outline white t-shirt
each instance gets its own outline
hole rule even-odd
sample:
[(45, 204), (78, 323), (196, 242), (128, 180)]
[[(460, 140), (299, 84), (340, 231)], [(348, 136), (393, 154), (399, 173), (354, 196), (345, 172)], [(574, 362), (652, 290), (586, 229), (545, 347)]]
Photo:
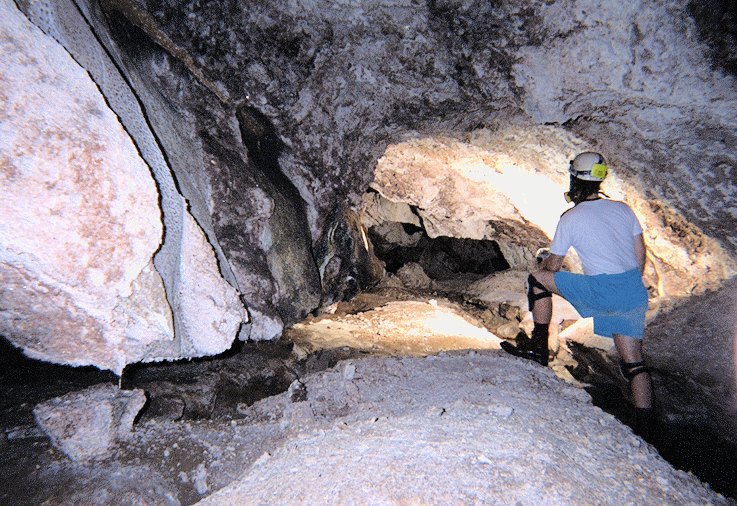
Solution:
[(636, 216), (625, 203), (604, 199), (585, 201), (575, 206), (562, 215), (557, 227), (550, 250), (553, 255), (565, 256), (570, 246), (574, 248), (581, 260), (586, 275), (610, 274), (619, 274), (639, 267), (635, 252), (634, 238), (642, 233), (642, 229)]

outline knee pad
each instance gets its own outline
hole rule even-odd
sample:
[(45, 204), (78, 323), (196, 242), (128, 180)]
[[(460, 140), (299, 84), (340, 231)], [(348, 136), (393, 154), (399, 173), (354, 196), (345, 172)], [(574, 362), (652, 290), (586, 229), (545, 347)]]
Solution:
[(631, 382), (634, 377), (642, 373), (649, 373), (650, 369), (647, 367), (643, 361), (631, 363), (620, 362), (620, 368), (623, 375), (628, 382)]
[[(552, 293), (543, 285), (531, 274), (527, 278), (528, 292), (527, 294), (528, 298), (529, 310), (532, 311), (534, 306), (535, 301), (544, 298), (548, 297), (552, 297)], [(542, 290), (542, 292), (538, 293), (533, 292), (535, 288)]]

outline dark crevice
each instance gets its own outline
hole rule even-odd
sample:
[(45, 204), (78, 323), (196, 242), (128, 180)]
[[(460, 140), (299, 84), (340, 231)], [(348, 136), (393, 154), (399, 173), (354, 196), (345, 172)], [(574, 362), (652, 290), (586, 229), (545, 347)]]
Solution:
[(410, 262), (419, 264), (430, 278), (436, 280), (448, 280), (464, 274), (472, 274), (483, 276), (509, 269), (509, 264), (504, 257), (496, 241), (449, 237), (430, 238), (421, 227), (411, 224), (402, 223), (401, 226), (405, 234), (410, 235), (418, 234), (420, 236), (412, 246), (404, 246), (389, 243), (373, 229), (369, 230), (369, 236), (373, 244), (377, 257), (385, 263), (387, 271), (396, 274), (401, 267)]
[[(707, 425), (694, 423), (677, 423), (658, 417), (650, 436), (645, 437), (646, 441), (656, 448), (661, 456), (677, 469), (692, 473), (714, 490), (726, 497), (737, 498), (737, 477), (735, 473), (737, 466), (737, 445), (725, 439)], [(568, 369), (575, 379), (587, 385), (585, 389), (591, 396), (594, 405), (617, 418), (620, 422), (633, 428), (636, 426), (634, 406), (623, 392), (627, 387), (623, 379), (617, 377), (617, 367), (609, 361), (599, 352), (574, 343), (568, 343), (578, 365)], [(655, 411), (658, 412), (657, 387), (654, 392), (655, 398)], [(653, 376), (658, 375), (657, 371), (653, 371)]]

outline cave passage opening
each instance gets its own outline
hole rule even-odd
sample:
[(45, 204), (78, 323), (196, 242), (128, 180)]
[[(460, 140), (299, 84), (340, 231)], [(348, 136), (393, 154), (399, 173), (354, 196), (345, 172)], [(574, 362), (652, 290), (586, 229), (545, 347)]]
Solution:
[[(425, 273), (433, 280), (447, 280), (466, 275), (474, 275), (480, 277), (511, 268), (495, 240), (481, 240), (443, 236), (431, 238), (424, 229), (411, 224), (394, 222), (385, 222), (382, 226), (370, 228), (368, 234), (374, 247), (374, 251), (378, 258), (385, 263), (385, 269), (395, 275), (405, 264), (414, 263), (420, 265)], [(399, 243), (389, 241), (387, 232), (394, 236), (401, 236), (406, 239)]]

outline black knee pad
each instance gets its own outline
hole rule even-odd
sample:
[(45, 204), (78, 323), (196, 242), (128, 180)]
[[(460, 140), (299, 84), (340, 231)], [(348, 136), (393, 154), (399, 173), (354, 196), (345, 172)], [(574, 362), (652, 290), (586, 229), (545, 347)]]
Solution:
[(634, 377), (642, 373), (649, 373), (650, 369), (647, 367), (643, 361), (632, 363), (620, 362), (620, 368), (623, 375), (628, 382), (631, 382)]
[[(529, 310), (532, 311), (534, 306), (535, 301), (544, 298), (548, 297), (552, 297), (552, 293), (543, 285), (531, 274), (530, 274), (527, 281), (528, 287), (528, 298)], [(534, 292), (533, 288), (537, 288), (543, 290), (539, 294)]]

